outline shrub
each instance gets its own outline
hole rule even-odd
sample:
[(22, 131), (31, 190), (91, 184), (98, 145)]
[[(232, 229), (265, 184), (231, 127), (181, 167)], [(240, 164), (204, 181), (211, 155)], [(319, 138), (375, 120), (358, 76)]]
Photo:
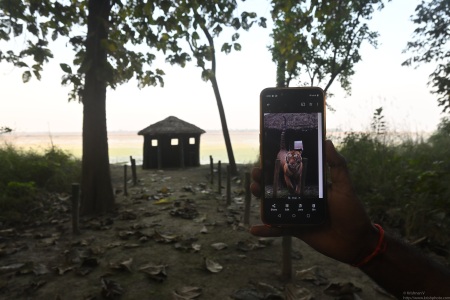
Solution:
[(5, 194), (10, 197), (17, 197), (15, 198), (24, 197), (31, 197), (35, 192), (35, 183), (33, 182), (28, 182), (24, 183), (20, 182), (16, 182), (12, 181), (7, 184), (7, 188), (6, 189)]
[(3, 147), (0, 147), (0, 168), (3, 172), (0, 172), (0, 186), (5, 187), (10, 181), (21, 182), (35, 182), (36, 187), (45, 189), (57, 192), (70, 191), (70, 186), (72, 182), (79, 181), (81, 170), (80, 162), (71, 155), (54, 146), (44, 151), (44, 155), (32, 150), (24, 151), (6, 143)]
[(341, 144), (340, 150), (347, 160), (357, 194), (367, 207), (370, 215), (375, 221), (384, 222), (401, 229), (402, 233), (408, 238), (416, 238), (426, 236), (441, 245), (450, 245), (450, 239), (448, 233), (450, 229), (450, 222), (448, 218), (450, 211), (450, 161), (448, 157), (448, 149), (450, 149), (450, 123), (449, 119), (444, 119), (435, 133), (426, 141), (409, 138), (388, 140), (385, 136), (380, 136), (372, 133), (362, 134), (351, 133), (346, 135)]
[(31, 217), (32, 213), (38, 204), (35, 199), (36, 191), (35, 182), (18, 182), (12, 181), (7, 184), (5, 189), (3, 193), (0, 193), (0, 222), (15, 222), (22, 221), (26, 218)]
[(38, 200), (40, 191), (59, 192), (70, 192), (72, 182), (79, 182), (81, 173), (81, 163), (71, 155), (55, 147), (50, 148), (45, 150), (43, 154), (39, 154), (33, 150), (25, 151), (18, 149), (11, 145), (5, 144), (0, 150), (0, 222), (15, 222), (27, 219), (38, 213), (36, 209), (42, 206), (42, 199)]

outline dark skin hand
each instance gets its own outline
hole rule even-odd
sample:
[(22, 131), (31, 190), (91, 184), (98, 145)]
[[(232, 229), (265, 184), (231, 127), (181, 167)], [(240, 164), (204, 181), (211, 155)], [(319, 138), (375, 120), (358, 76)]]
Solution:
[[(330, 169), (330, 178), (331, 182), (328, 187), (328, 202), (329, 220), (325, 224), (315, 227), (297, 227), (281, 228), (264, 225), (252, 226), (250, 230), (253, 235), (264, 237), (276, 237), (286, 235), (294, 236), (304, 241), (317, 251), (327, 256), (348, 264), (357, 264), (372, 253), (377, 246), (379, 235), (378, 229), (373, 226), (364, 208), (354, 192), (345, 160), (336, 150), (331, 141), (326, 141), (326, 155), (327, 163)], [(387, 246), (385, 252), (378, 255), (359, 268), (386, 290), (399, 298), (411, 295), (416, 292), (423, 296), (434, 296), (445, 297), (450, 296), (450, 270), (430, 259), (412, 247), (386, 234), (385, 239)], [(252, 175), (254, 181), (251, 186), (252, 193), (258, 198), (261, 194), (260, 182), (261, 176), (260, 168), (254, 168)]]
[[(327, 256), (346, 263), (357, 263), (375, 248), (378, 240), (378, 231), (372, 224), (360, 201), (357, 199), (353, 190), (345, 160), (336, 150), (331, 141), (326, 141), (326, 152), (327, 162), (330, 168), (331, 182), (328, 187), (329, 221), (324, 226), (308, 228), (302, 227), (280, 228), (263, 225), (256, 225), (251, 228), (251, 233), (256, 236), (269, 237), (287, 235), (291, 235), (302, 240), (319, 252)], [(252, 173), (254, 181), (251, 186), (251, 190), (254, 195), (259, 197), (261, 192), (259, 183), (261, 172), (259, 168), (255, 168)]]

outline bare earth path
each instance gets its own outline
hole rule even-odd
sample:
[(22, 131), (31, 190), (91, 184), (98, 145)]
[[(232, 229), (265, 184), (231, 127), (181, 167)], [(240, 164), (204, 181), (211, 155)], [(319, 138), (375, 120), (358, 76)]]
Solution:
[[(227, 207), (225, 199), (225, 189), (218, 195), (217, 177), (212, 186), (209, 181), (209, 165), (196, 168), (159, 171), (138, 169), (139, 185), (133, 186), (129, 183), (128, 196), (123, 196), (123, 166), (111, 166), (117, 194), (118, 209), (115, 213), (97, 218), (83, 219), (81, 223), (81, 235), (72, 235), (70, 215), (70, 199), (63, 195), (53, 195), (52, 206), (42, 223), (23, 229), (4, 228), (0, 229), (0, 299), (234, 299), (247, 300), (270, 299), (390, 299), (359, 270), (322, 256), (297, 239), (293, 240), (293, 262), (294, 278), (288, 285), (279, 279), (281, 260), (281, 239), (259, 239), (250, 235), (246, 227), (242, 225), (244, 202), (243, 176), (232, 179), (232, 205)], [(252, 197), (251, 224), (259, 223), (259, 200)], [(241, 175), (250, 169), (240, 166)], [(222, 186), (227, 186), (223, 177)]]

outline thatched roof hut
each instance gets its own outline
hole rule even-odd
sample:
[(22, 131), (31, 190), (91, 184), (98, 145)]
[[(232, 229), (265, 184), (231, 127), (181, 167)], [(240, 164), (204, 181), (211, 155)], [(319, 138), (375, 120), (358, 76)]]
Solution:
[(200, 166), (200, 135), (206, 132), (204, 130), (194, 125), (179, 119), (173, 116), (171, 116), (163, 120), (153, 124), (139, 131), (138, 135), (144, 135), (143, 164), (143, 169), (149, 169), (156, 168), (160, 169), (164, 168)]
[(195, 134), (202, 134), (206, 132), (204, 130), (192, 124), (173, 116), (170, 116), (165, 119), (149, 126), (139, 131), (137, 135), (149, 135), (153, 136), (160, 135), (164, 135)]

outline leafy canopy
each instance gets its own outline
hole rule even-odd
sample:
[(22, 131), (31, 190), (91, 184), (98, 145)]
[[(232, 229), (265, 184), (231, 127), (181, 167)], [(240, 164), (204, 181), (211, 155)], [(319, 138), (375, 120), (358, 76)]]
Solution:
[[(0, 61), (6, 61), (17, 67), (25, 69), (22, 76), (24, 82), (28, 82), (34, 75), (39, 81), (43, 67), (53, 56), (49, 42), (59, 38), (64, 39), (75, 52), (72, 63), (60, 63), (61, 68), (65, 74), (62, 79), (62, 84), (71, 85), (72, 90), (69, 96), (70, 100), (81, 99), (85, 73), (91, 67), (92, 62), (85, 60), (86, 54), (85, 44), (86, 40), (85, 31), (87, 27), (87, 1), (32, 1), (9, 0), (0, 2), (0, 40), (8, 41), (12, 38), (23, 37), (25, 44), (24, 48), (19, 50), (0, 50)], [(109, 27), (109, 38), (101, 43), (108, 51), (108, 65), (98, 76), (104, 76), (109, 86), (113, 88), (135, 77), (140, 88), (146, 86), (163, 85), (163, 71), (159, 69), (152, 69), (151, 65), (157, 56), (150, 51), (180, 51), (174, 37), (173, 32), (181, 31), (182, 27), (172, 14), (167, 14), (174, 1), (164, 0), (145, 1), (141, 0), (127, 1), (114, 0), (110, 2), (112, 7), (109, 23), (104, 25)]]
[(438, 95), (438, 105), (443, 107), (444, 112), (450, 109), (450, 1), (446, 0), (434, 0), (430, 1), (423, 1), (415, 8), (416, 15), (412, 17), (412, 21), (419, 26), (414, 31), (413, 40), (407, 43), (407, 48), (403, 51), (411, 53), (414, 55), (401, 64), (408, 66), (413, 65), (417, 66), (422, 63), (437, 63), (437, 67), (430, 75), (429, 85), (434, 89), (431, 92)]
[[(205, 61), (211, 60), (211, 50), (208, 44), (199, 44), (200, 39), (198, 31), (198, 27), (205, 26), (217, 37), (225, 27), (231, 27), (237, 30), (241, 28), (246, 30), (252, 26), (256, 14), (244, 12), (238, 17), (234, 15), (237, 7), (237, 2), (228, 0), (217, 1), (205, 0), (190, 1), (184, 0), (136, 0), (128, 1), (112, 0), (109, 24), (109, 38), (101, 43), (108, 51), (108, 64), (99, 76), (103, 76), (109, 86), (113, 88), (133, 78), (137, 79), (139, 88), (164, 84), (163, 79), (164, 72), (160, 69), (151, 68), (157, 52), (162, 51), (169, 63), (184, 66), (192, 57), (178, 45), (183, 41), (188, 41), (197, 64), (201, 67), (205, 67)], [(92, 62), (86, 60), (86, 51), (85, 47), (87, 22), (87, 0), (79, 1), (64, 1), (8, 0), (0, 2), (0, 40), (8, 41), (14, 38), (23, 37), (25, 48), (18, 50), (0, 50), (0, 61), (7, 61), (17, 67), (25, 69), (22, 76), (23, 82), (28, 82), (33, 76), (39, 80), (44, 66), (53, 56), (50, 42), (60, 38), (65, 40), (75, 53), (72, 63), (60, 63), (63, 73), (62, 84), (71, 86), (70, 100), (81, 99), (86, 71), (91, 68)], [(240, 50), (241, 46), (237, 41), (240, 35), (236, 32), (232, 36), (231, 41), (222, 45), (221, 50), (228, 53), (233, 49)], [(204, 68), (202, 76), (206, 81), (211, 70)], [(260, 24), (266, 20), (262, 19)]]
[[(233, 50), (240, 51), (242, 47), (238, 40), (240, 36), (239, 30), (249, 30), (256, 21), (257, 14), (253, 12), (242, 12), (239, 16), (236, 12), (238, 9), (238, 4), (236, 0), (227, 1), (195, 0), (193, 1), (175, 1), (173, 5), (173, 11), (171, 12), (182, 25), (184, 29), (177, 35), (180, 41), (185, 40), (190, 51), (190, 55), (185, 53), (182, 54), (187, 56), (180, 60), (180, 54), (176, 53), (167, 57), (167, 61), (172, 64), (177, 64), (183, 67), (186, 60), (194, 59), (197, 66), (202, 69), (202, 79), (207, 82), (215, 73), (215, 50), (214, 39), (224, 32), (226, 28), (230, 28), (234, 31), (221, 46), (220, 50), (228, 55)], [(260, 18), (258, 25), (266, 27), (265, 18)], [(206, 63), (209, 62), (210, 66)]]
[(326, 92), (335, 79), (339, 80), (341, 87), (350, 94), (350, 78), (354, 73), (353, 66), (361, 60), (359, 49), (364, 40), (376, 47), (378, 34), (370, 30), (367, 24), (375, 10), (384, 7), (382, 0), (339, 1), (333, 0), (319, 0), (303, 1), (285, 0), (283, 1), (273, 1), (272, 17), (275, 25), (272, 35), (275, 43), (270, 48), (275, 62), (285, 65), (285, 69), (277, 76), (284, 81), (284, 86), (289, 86), (290, 81), (297, 78), (303, 85), (323, 85)]

